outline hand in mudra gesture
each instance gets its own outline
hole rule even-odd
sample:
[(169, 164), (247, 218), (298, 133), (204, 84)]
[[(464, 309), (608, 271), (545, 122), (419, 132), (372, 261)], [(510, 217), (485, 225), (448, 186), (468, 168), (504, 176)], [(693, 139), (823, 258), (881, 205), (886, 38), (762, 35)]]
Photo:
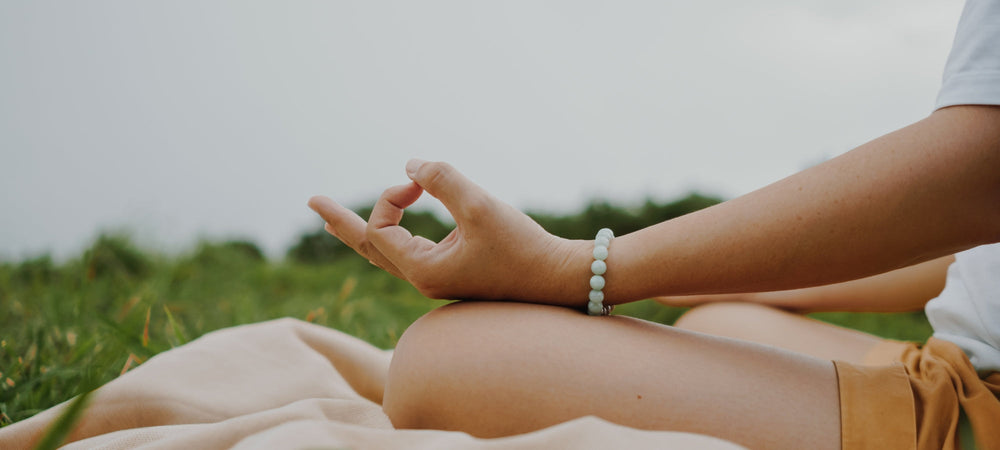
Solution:
[[(326, 197), (316, 195), (308, 203), (326, 222), (325, 229), (372, 263), (409, 282), (427, 297), (445, 299), (499, 299), (545, 301), (569, 299), (555, 281), (556, 274), (575, 269), (586, 272), (588, 263), (583, 241), (571, 241), (551, 235), (525, 214), (500, 201), (448, 164), (413, 159), (406, 164), (406, 173), (412, 182), (388, 188), (377, 201), (367, 222), (353, 212)], [(399, 225), (405, 209), (414, 203), (425, 191), (441, 201), (454, 218), (457, 227), (439, 243), (412, 234)], [(585, 292), (576, 294), (583, 300)]]

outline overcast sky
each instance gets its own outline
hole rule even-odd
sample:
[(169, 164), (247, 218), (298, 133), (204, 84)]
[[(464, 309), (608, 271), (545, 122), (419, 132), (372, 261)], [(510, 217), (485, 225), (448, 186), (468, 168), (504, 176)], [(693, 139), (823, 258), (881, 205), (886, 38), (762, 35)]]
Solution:
[[(572, 212), (593, 196), (632, 203), (648, 196), (665, 201), (693, 189), (726, 197), (741, 195), (930, 114), (962, 4), (960, 0), (723, 0), (711, 2), (666, 1), (232, 2), (0, 1), (0, 259), (16, 259), (49, 251), (60, 257), (76, 255), (104, 228), (131, 227), (144, 246), (167, 250), (187, 249), (199, 238), (250, 237), (279, 256), (299, 233), (318, 224), (305, 202), (312, 194), (325, 194), (352, 207), (375, 197), (386, 187), (406, 181), (402, 166), (409, 157), (447, 160), (502, 199), (522, 208)], [(419, 207), (433, 207), (433, 199), (420, 199)]]

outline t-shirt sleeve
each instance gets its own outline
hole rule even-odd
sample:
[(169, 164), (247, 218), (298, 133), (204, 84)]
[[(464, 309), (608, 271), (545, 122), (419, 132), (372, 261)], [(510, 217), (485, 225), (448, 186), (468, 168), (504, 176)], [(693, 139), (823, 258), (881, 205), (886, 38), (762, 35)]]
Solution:
[(966, 104), (989, 105), (1000, 105), (1000, 0), (967, 0), (960, 19), (953, 46), (945, 67), (942, 86), (937, 99), (936, 108)]

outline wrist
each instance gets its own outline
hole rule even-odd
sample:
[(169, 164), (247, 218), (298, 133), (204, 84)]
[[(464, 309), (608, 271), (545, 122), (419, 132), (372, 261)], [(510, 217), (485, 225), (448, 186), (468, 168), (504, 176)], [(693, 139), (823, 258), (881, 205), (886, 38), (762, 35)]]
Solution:
[(550, 303), (577, 309), (582, 309), (586, 307), (590, 290), (589, 280), (592, 275), (591, 270), (591, 264), (593, 260), (593, 240), (574, 240), (557, 238), (552, 251), (548, 252), (549, 257), (547, 266), (549, 270), (542, 274), (543, 278), (542, 282), (547, 286)]

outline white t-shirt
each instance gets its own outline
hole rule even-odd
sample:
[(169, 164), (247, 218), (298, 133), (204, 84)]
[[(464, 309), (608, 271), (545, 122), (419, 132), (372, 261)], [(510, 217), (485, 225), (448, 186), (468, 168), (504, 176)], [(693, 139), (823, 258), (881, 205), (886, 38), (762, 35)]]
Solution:
[(934, 337), (952, 342), (962, 349), (981, 375), (994, 371), (1000, 371), (1000, 244), (991, 244), (978, 247), (956, 254), (956, 260), (948, 269), (946, 286), (939, 296), (927, 303), (925, 310), (927, 317), (934, 329)]
[(1000, 0), (967, 0), (960, 19), (952, 49), (944, 70), (943, 83), (936, 102), (936, 108), (955, 105), (969, 104), (984, 105), (1000, 105)]

